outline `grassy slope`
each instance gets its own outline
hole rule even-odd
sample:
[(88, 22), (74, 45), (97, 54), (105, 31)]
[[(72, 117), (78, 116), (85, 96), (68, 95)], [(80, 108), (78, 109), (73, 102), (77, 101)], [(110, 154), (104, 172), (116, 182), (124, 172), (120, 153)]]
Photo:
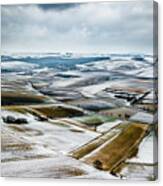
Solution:
[(138, 124), (134, 123), (130, 125), (112, 141), (107, 143), (107, 142), (100, 147), (99, 146), (99, 150), (94, 153), (86, 158), (84, 161), (90, 164), (93, 164), (96, 168), (96, 165), (97, 161), (101, 163), (98, 168), (111, 171), (128, 158), (132, 157), (135, 154), (139, 144), (145, 135), (148, 128), (148, 126), (143, 124)]

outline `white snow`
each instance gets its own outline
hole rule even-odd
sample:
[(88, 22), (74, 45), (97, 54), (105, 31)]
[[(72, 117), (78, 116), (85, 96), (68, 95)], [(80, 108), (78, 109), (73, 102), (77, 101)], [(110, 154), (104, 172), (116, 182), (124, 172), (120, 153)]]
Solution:
[(99, 132), (106, 132), (110, 130), (112, 128), (116, 126), (122, 122), (121, 120), (117, 120), (112, 122), (107, 122), (97, 127), (96, 130)]
[(127, 162), (143, 163), (149, 164), (153, 164), (157, 162), (157, 156), (156, 158), (157, 148), (157, 139), (153, 132), (152, 133), (148, 135), (148, 136), (144, 138), (139, 147), (139, 150), (137, 156), (133, 158), (128, 160)]
[(21, 61), (9, 61), (7, 62), (2, 62), (1, 65), (1, 69), (4, 70), (8, 70), (15, 71), (13, 70), (20, 71), (25, 71), (30, 70), (39, 66), (37, 64), (33, 64)]
[[(1, 166), (2, 170), (1, 174), (3, 175), (1, 176), (20, 177), (25, 177), (50, 178), (89, 178), (114, 179), (119, 179), (109, 174), (108, 172), (100, 171), (88, 165), (87, 165), (80, 161), (74, 159), (70, 157), (67, 157), (63, 155), (62, 155), (52, 158), (48, 158), (37, 160), (29, 160), (23, 161), (11, 162), (3, 163)], [(75, 170), (79, 170), (83, 172), (83, 175), (79, 176), (75, 176), (70, 172), (69, 174), (69, 171), (74, 171), (75, 173)]]
[(133, 180), (145, 181), (155, 179), (153, 178), (157, 176), (156, 173), (157, 166), (149, 166), (139, 165), (135, 165), (131, 164), (133, 165), (129, 165), (124, 168), (120, 173), (120, 175), (122, 175), (124, 179), (131, 180), (135, 181)]
[(24, 118), (28, 120), (26, 121), (32, 122), (34, 120), (34, 116), (33, 115), (28, 113), (24, 114), (23, 114), (19, 112), (10, 111), (6, 110), (1, 110), (1, 116), (5, 117), (10, 116), (11, 116), (17, 119), (18, 118)]
[[(80, 128), (76, 126), (68, 126), (70, 125), (65, 126), (61, 125), (57, 119), (58, 123), (58, 125), (56, 121), (56, 124), (48, 122), (42, 122), (36, 121), (34, 117), (32, 115), (28, 114), (23, 114), (15, 112), (5, 111), (7, 110), (2, 110), (1, 114), (5, 117), (9, 115), (14, 117), (17, 118), (21, 117), (22, 118), (26, 118), (28, 122), (29, 123), (25, 125), (21, 125), (22, 128), (27, 129), (28, 129), (27, 131), (23, 133), (23, 138), (33, 143), (38, 147), (43, 146), (48, 146), (49, 150), (53, 150), (55, 152), (62, 152), (64, 148), (64, 153), (67, 153), (80, 146), (95, 138), (101, 134), (92, 131), (86, 130), (83, 131), (81, 128), (81, 132), (74, 132), (70, 129), (74, 129), (79, 130)], [(34, 135), (36, 134), (34, 131), (42, 133), (42, 135)], [(29, 133), (29, 128), (31, 132)], [(10, 126), (10, 124), (7, 125)]]
[(136, 121), (149, 124), (153, 124), (154, 120), (154, 116), (151, 114), (144, 112), (137, 112), (137, 113), (130, 117), (129, 120), (132, 121)]

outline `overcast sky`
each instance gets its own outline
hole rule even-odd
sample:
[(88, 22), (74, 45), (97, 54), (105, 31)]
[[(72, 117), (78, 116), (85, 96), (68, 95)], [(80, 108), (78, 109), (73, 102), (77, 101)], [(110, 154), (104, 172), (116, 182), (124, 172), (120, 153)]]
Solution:
[(134, 2), (118, 2), (96, 3), (73, 4), (35, 5), (4, 5), (1, 10), (2, 32), (1, 34), (2, 50), (8, 52), (82, 52), (115, 53), (126, 53), (130, 52), (141, 53), (152, 53), (152, 45), (153, 37), (152, 33), (153, 29), (152, 20), (153, 14), (152, 1), (136, 1)]

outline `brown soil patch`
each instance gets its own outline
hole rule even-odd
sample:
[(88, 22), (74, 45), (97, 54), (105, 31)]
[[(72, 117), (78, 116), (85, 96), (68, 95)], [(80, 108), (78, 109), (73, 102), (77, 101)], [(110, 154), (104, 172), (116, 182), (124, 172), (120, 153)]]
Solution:
[(26, 94), (15, 92), (2, 92), (1, 97), (2, 102), (2, 106), (7, 105), (21, 105), (36, 104), (44, 103), (46, 99), (46, 97), (38, 95), (34, 95)]

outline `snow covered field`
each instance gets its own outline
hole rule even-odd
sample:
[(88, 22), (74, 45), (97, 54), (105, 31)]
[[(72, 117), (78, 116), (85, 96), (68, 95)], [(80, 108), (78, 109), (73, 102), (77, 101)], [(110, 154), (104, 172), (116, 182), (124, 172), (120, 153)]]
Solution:
[[(6, 54), (2, 56), (2, 112), (1, 110), (2, 134), (2, 176), (21, 177), (41, 177), (64, 178), (81, 178), (104, 179), (138, 179), (149, 180), (155, 179), (154, 169), (157, 167), (157, 161), (152, 153), (154, 144), (158, 143), (153, 124), (151, 120), (155, 115), (147, 108), (154, 106), (153, 95), (157, 94), (153, 89), (153, 84), (156, 77), (152, 75), (155, 62), (152, 56), (145, 55), (138, 59), (136, 55), (94, 54), (58, 54), (18, 54), (8, 55)], [(123, 142), (124, 148), (132, 139), (122, 139), (133, 134), (133, 130), (138, 130), (135, 126), (139, 126), (144, 137), (133, 136), (140, 143), (132, 142), (132, 153), (127, 148), (126, 151), (132, 154), (122, 156), (123, 145), (111, 157), (118, 157), (120, 164), (114, 169), (103, 170), (99, 161), (92, 165), (83, 161), (85, 158), (102, 151), (111, 152), (115, 150), (110, 147), (110, 142), (114, 144), (120, 135), (119, 140)], [(73, 157), (73, 152), (76, 152), (80, 158)], [(150, 125), (147, 125), (148, 121), (150, 118)], [(151, 135), (147, 134), (152, 129)], [(138, 103), (141, 109), (136, 107)], [(105, 146), (112, 149), (105, 149)], [(144, 131), (148, 128), (149, 131)]]

